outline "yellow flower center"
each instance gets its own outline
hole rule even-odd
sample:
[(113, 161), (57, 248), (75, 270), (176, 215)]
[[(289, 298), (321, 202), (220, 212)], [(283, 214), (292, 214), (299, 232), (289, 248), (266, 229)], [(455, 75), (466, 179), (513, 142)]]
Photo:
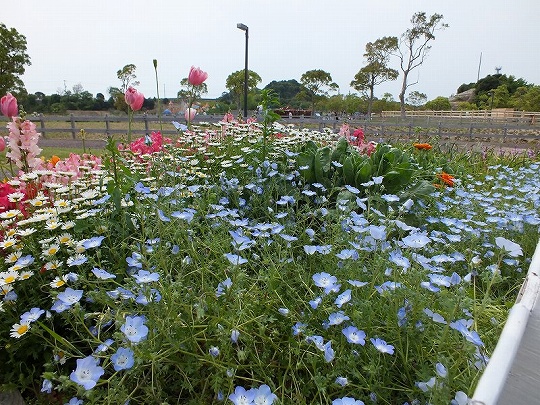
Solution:
[(25, 334), (28, 330), (29, 329), (28, 325), (24, 324), (22, 324), (17, 328), (17, 332), (20, 336), (21, 335)]
[(12, 275), (9, 276), (5, 278), (5, 283), (8, 284), (9, 284), (15, 281), (16, 279), (16, 277)]

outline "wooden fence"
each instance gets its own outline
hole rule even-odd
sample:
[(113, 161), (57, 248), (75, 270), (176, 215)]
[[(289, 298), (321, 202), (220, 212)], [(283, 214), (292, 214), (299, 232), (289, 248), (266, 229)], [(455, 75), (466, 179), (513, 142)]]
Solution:
[[(462, 119), (449, 119), (436, 115), (426, 115), (418, 116), (408, 115), (407, 120), (385, 117), (375, 117), (370, 120), (349, 118), (301, 117), (283, 118), (279, 121), (284, 125), (293, 124), (300, 129), (305, 128), (322, 131), (329, 130), (336, 133), (345, 122), (352, 128), (363, 128), (368, 139), (376, 140), (383, 139), (397, 139), (408, 140), (423, 139), (434, 137), (449, 139), (453, 137), (467, 138), (471, 140), (481, 138), (490, 138), (496, 141), (503, 142), (513, 139), (520, 139), (526, 141), (540, 141), (540, 125), (533, 123), (525, 123), (521, 121), (501, 121), (495, 120), (480, 122)], [(88, 134), (111, 136), (115, 134), (126, 134), (129, 120), (127, 116), (106, 115), (102, 116), (79, 116), (72, 114), (67, 116), (31, 116), (27, 117), (35, 123), (45, 139), (60, 134), (70, 134), (73, 139), (81, 139), (81, 130)], [(132, 134), (138, 136), (159, 130), (165, 135), (172, 135), (178, 133), (172, 121), (184, 123), (183, 117), (167, 116), (159, 116), (147, 114), (133, 116)], [(202, 115), (196, 117), (193, 123), (198, 124), (203, 122), (214, 123), (219, 123), (223, 115)], [(532, 113), (538, 115), (540, 120), (540, 113)]]

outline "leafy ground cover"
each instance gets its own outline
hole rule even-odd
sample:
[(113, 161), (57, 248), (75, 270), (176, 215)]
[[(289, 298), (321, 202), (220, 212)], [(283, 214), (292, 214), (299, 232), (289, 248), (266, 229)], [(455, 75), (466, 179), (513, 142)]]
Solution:
[(78, 155), (23, 172), (3, 185), (0, 279), (0, 341), (1, 385), (21, 389), (30, 403), (109, 404), (215, 403), (254, 404), (370, 404), (465, 404), (489, 358), (519, 288), (538, 238), (539, 221), (538, 162), (523, 156), (504, 160), (496, 155), (437, 151), (430, 143), (400, 147), (366, 142), (361, 131), (343, 125), (339, 134), (235, 122), (195, 126), (173, 141), (158, 134), (136, 140), (125, 150), (118, 150), (113, 139), (102, 156)]

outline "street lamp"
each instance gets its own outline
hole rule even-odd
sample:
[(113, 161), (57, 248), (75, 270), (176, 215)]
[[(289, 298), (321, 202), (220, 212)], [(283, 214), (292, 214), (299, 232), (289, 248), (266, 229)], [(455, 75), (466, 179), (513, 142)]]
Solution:
[(243, 31), (245, 31), (245, 59), (244, 82), (244, 119), (247, 119), (247, 115), (248, 115), (247, 111), (248, 83), (248, 32), (248, 28), (245, 24), (239, 23), (238, 22), (237, 27), (237, 28)]

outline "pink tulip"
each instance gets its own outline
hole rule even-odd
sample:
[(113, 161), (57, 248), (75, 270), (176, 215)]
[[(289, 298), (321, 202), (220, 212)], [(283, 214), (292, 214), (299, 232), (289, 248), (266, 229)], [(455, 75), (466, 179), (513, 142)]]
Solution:
[(134, 112), (141, 109), (144, 102), (144, 95), (138, 91), (134, 88), (130, 86), (127, 90), (125, 94), (125, 100), (126, 102)]
[(188, 78), (189, 83), (194, 86), (198, 86), (202, 84), (207, 78), (208, 74), (200, 69), (200, 68), (192, 66), (189, 73)]
[(3, 152), (5, 150), (6, 144), (4, 137), (0, 137), (0, 152)]
[(17, 116), (18, 112), (18, 107), (16, 98), (10, 93), (8, 93), (0, 99), (0, 110), (3, 115), (8, 117), (10, 118), (14, 116)]
[(197, 112), (196, 109), (192, 108), (188, 108), (185, 112), (185, 118), (187, 122), (191, 122), (193, 121), (195, 117)]

